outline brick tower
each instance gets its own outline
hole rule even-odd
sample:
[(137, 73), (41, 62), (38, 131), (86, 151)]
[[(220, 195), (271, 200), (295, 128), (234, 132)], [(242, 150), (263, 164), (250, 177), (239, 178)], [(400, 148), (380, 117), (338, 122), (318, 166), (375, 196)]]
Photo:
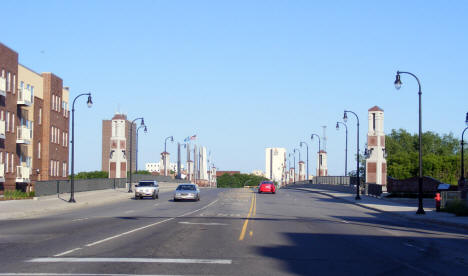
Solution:
[(386, 187), (387, 179), (387, 166), (385, 156), (385, 144), (384, 121), (384, 112), (379, 106), (374, 106), (368, 110), (368, 126), (367, 145), (367, 149), (370, 153), (369, 157), (366, 161), (366, 183), (373, 183), (385, 186), (382, 188)]

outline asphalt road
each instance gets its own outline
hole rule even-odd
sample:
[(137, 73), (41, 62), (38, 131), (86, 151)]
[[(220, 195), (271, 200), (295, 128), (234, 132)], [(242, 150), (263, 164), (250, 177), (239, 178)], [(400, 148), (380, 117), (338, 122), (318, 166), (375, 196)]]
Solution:
[(201, 202), (172, 202), (170, 192), (161, 193), (158, 200), (128, 200), (96, 207), (83, 208), (65, 213), (33, 219), (0, 221), (0, 275), (351, 275), (468, 275), (468, 234), (461, 230), (419, 223), (369, 210), (320, 194), (292, 189), (282, 189), (276, 194), (258, 194), (246, 189), (202, 189)]

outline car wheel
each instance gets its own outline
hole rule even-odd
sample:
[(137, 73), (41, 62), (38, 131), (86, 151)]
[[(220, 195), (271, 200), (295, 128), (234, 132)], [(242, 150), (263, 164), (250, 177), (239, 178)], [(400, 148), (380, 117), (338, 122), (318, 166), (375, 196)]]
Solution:
[(260, 194), (263, 192), (259, 191), (257, 192)]
[(153, 200), (157, 199), (156, 198), (156, 194), (153, 194), (152, 197)]
[(159, 194), (156, 194), (156, 199), (159, 199)]
[(143, 196), (138, 197), (141, 199), (143, 199)]
[(198, 196), (197, 199), (197, 201), (200, 201), (200, 196)]
[(174, 197), (173, 201), (176, 202), (179, 200), (175, 198)]

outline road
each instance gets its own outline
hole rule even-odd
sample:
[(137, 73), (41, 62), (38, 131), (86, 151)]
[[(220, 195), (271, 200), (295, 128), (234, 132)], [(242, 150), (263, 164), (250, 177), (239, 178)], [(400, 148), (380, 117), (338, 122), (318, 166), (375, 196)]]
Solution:
[(461, 230), (424, 224), (362, 208), (321, 194), (294, 189), (282, 189), (276, 194), (257, 194), (247, 189), (202, 189), (202, 199), (198, 202), (172, 202), (170, 192), (161, 193), (158, 200), (127, 200), (95, 207), (83, 208), (56, 215), (30, 219), (0, 221), (0, 275), (351, 275), (465, 275), (468, 270), (468, 235)]

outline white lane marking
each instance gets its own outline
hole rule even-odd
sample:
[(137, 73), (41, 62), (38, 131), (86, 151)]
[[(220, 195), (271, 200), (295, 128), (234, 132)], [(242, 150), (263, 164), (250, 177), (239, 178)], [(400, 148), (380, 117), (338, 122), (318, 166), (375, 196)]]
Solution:
[(71, 250), (70, 250), (54, 255), (54, 257), (59, 257), (73, 252), (79, 250), (83, 248), (79, 248), (79, 247)]
[(134, 210), (130, 210), (123, 213), (128, 214), (136, 211), (134, 211)]
[(179, 224), (197, 225), (227, 225), (229, 224), (221, 223), (201, 223), (185, 222), (179, 222)]
[[(27, 276), (135, 276), (135, 274), (100, 274), (92, 273), (94, 274), (78, 273), (0, 273), (0, 276), (18, 276), (22, 275)], [(169, 275), (149, 274), (144, 274), (144, 276), (178, 276), (176, 275)]]
[(90, 218), (79, 218), (77, 219), (72, 220), (72, 222), (86, 220)]
[(345, 220), (340, 221), (343, 223), (349, 224), (349, 222)]
[(160, 204), (158, 203), (157, 203), (152, 206), (158, 206)]
[(207, 208), (208, 207), (212, 205), (218, 201), (218, 199), (203, 207), (193, 211), (183, 214), (182, 215), (170, 218), (151, 224), (138, 228), (129, 231), (116, 235), (110, 237), (91, 243), (84, 245), (87, 247), (93, 246), (113, 239), (139, 231), (148, 228), (168, 221), (173, 220), (177, 218), (186, 216), (194, 213)]
[(172, 263), (195, 264), (232, 264), (232, 260), (224, 259), (187, 259), (165, 258), (36, 258), (27, 261), (27, 262), (40, 263), (56, 263), (60, 262), (75, 263), (83, 262), (84, 263), (96, 262), (115, 263)]

